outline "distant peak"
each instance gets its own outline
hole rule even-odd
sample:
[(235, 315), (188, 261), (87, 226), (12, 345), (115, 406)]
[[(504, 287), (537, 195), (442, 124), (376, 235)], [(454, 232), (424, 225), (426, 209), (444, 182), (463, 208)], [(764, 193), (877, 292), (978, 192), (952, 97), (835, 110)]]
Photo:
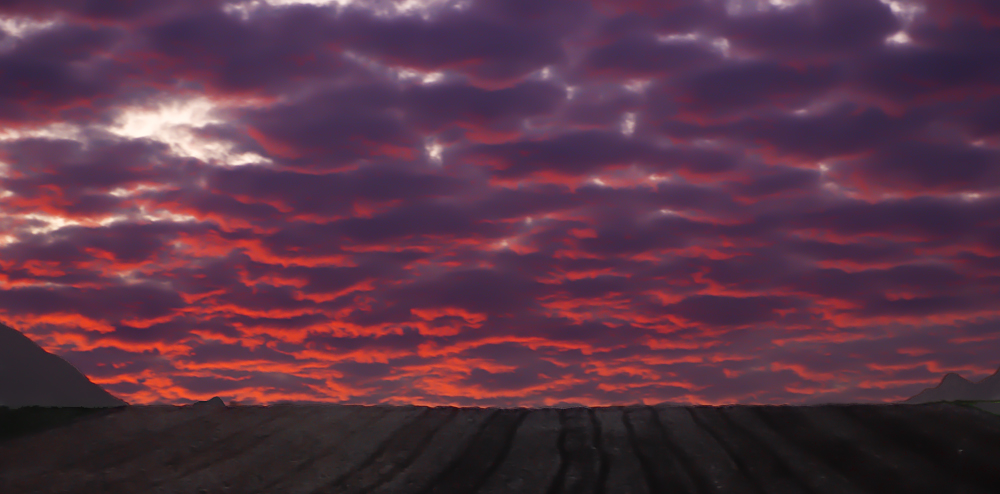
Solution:
[(985, 382), (989, 381), (1000, 380), (1000, 368), (998, 368), (994, 373), (989, 376), (988, 376), (981, 381), (979, 382)]
[(942, 379), (942, 383), (953, 381), (969, 382), (968, 380), (956, 373), (947, 373)]
[(195, 402), (191, 406), (194, 408), (215, 409), (222, 408), (226, 408), (224, 401), (220, 397), (216, 396), (208, 400)]
[(935, 387), (926, 389), (902, 402), (915, 404), (939, 401), (987, 401), (1000, 400), (1000, 374), (996, 373), (976, 384), (953, 372), (944, 375), (939, 384)]

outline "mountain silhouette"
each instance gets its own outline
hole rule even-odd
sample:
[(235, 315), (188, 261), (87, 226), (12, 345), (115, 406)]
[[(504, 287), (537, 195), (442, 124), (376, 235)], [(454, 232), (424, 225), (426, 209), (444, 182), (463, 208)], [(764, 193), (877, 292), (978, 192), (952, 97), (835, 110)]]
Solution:
[(926, 389), (901, 403), (916, 404), (927, 403), (939, 401), (987, 401), (1000, 400), (1000, 368), (995, 373), (978, 382), (974, 383), (954, 373), (949, 373), (944, 376), (938, 386)]
[(96, 384), (65, 360), (44, 350), (21, 332), (0, 323), (0, 406), (15, 408), (30, 406), (55, 407), (80, 407), (95, 408), (124, 406), (128, 403), (115, 397)]

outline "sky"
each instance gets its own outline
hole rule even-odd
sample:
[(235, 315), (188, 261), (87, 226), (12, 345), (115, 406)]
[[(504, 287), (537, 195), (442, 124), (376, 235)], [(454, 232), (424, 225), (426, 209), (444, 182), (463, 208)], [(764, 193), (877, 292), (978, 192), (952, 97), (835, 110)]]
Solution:
[(907, 399), (953, 371), (975, 381), (995, 372), (1000, 360), (1000, 3), (990, 0), (494, 0), (451, 1), (4, 0), (0, 2), (0, 318), (131, 404), (182, 404), (215, 396), (242, 403), (308, 402), (477, 406), (880, 403)]

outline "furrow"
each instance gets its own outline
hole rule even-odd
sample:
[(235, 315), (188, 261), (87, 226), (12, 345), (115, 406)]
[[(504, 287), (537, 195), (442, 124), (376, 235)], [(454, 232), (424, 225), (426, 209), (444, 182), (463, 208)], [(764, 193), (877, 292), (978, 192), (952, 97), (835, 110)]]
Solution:
[(354, 419), (330, 430), (315, 430), (320, 446), (309, 455), (292, 461), (285, 465), (276, 464), (265, 470), (259, 470), (241, 477), (231, 484), (231, 491), (244, 493), (299, 492), (309, 492), (365, 458), (365, 451), (374, 449), (380, 439), (391, 434), (418, 411), (415, 407), (402, 410), (394, 410), (388, 407), (376, 406), (366, 406)]
[(862, 491), (828, 465), (818, 459), (808, 451), (798, 448), (783, 438), (759, 419), (750, 409), (755, 407), (738, 406), (740, 407), (722, 407), (721, 411), (730, 421), (752, 436), (780, 458), (789, 470), (812, 492), (818, 494), (855, 494)]
[(46, 485), (46, 492), (62, 493), (117, 492), (120, 486), (127, 484), (130, 478), (141, 477), (140, 482), (148, 486), (147, 480), (160, 480), (150, 477), (176, 467), (168, 462), (209, 447), (217, 439), (238, 433), (240, 429), (236, 424), (235, 416), (244, 415), (248, 426), (253, 427), (275, 419), (274, 414), (265, 413), (262, 409), (244, 410), (228, 409), (206, 410), (182, 409), (181, 413), (190, 415), (176, 424), (156, 432), (141, 433), (142, 442), (135, 440), (111, 450), (103, 451), (90, 458), (74, 462), (72, 467), (59, 470), (57, 475), (45, 474), (38, 477), (36, 484)]
[(517, 427), (526, 416), (527, 410), (502, 409), (497, 411), (495, 418), (491, 420), (464, 452), (438, 479), (422, 491), (421, 494), (432, 494), (472, 493), (488, 480), (489, 475), (503, 460), (516, 432)]
[(594, 444), (592, 426), (585, 408), (571, 408), (564, 410), (566, 419), (565, 428), (567, 432), (564, 445), (566, 462), (568, 466), (562, 485), (562, 493), (571, 494), (593, 494), (598, 486), (599, 462), (598, 450)]
[[(878, 432), (901, 447), (921, 455), (942, 469), (956, 482), (965, 482), (977, 487), (980, 492), (1000, 492), (1000, 471), (995, 467), (1000, 456), (1000, 445), (997, 441), (995, 431), (962, 422), (962, 413), (956, 410), (963, 407), (955, 405), (944, 405), (951, 408), (932, 407), (921, 405), (858, 405), (843, 407), (843, 411), (869, 428)], [(953, 413), (959, 415), (958, 420), (952, 417)]]
[(606, 490), (610, 466), (609, 455), (605, 447), (601, 425), (597, 418), (596, 413), (594, 408), (587, 409), (591, 423), (593, 434), (592, 441), (597, 450), (599, 466), (597, 479), (595, 485), (595, 494), (604, 494)]
[(758, 491), (726, 452), (709, 433), (696, 424), (688, 410), (682, 407), (655, 408), (657, 421), (662, 430), (665, 445), (673, 445), (672, 452), (678, 456), (699, 487), (700, 492), (713, 493), (756, 494)]
[[(315, 412), (308, 419), (288, 424), (278, 433), (272, 435), (254, 447), (245, 449), (234, 455), (188, 473), (164, 485), (164, 489), (176, 492), (198, 492), (203, 489), (213, 492), (229, 490), (231, 486), (240, 485), (239, 480), (253, 473), (267, 479), (272, 479), (283, 473), (282, 468), (292, 468), (304, 458), (311, 457), (325, 445), (336, 442), (351, 430), (347, 425), (359, 422), (359, 418), (368, 417), (365, 407), (338, 405), (307, 407)], [(323, 431), (330, 436), (324, 443), (316, 431)]]
[(968, 492), (969, 488), (952, 479), (933, 463), (884, 441), (871, 431), (865, 429), (838, 410), (843, 407), (832, 406), (797, 407), (778, 406), (774, 407), (761, 407), (757, 409), (763, 421), (792, 443), (811, 452), (835, 468), (843, 475), (866, 491), (875, 493), (890, 492), (924, 493), (929, 494), (954, 491)]
[(477, 492), (477, 494), (503, 494), (507, 493), (532, 494), (543, 494), (556, 477), (560, 467), (558, 445), (561, 428), (557, 411), (553, 409), (531, 410), (531, 412), (517, 430), (508, 458)]
[(606, 492), (616, 494), (650, 494), (651, 490), (641, 465), (635, 453), (629, 432), (625, 426), (625, 421), (621, 407), (597, 408), (594, 413), (601, 426), (602, 442), (607, 453), (607, 476), (605, 482)]
[(378, 479), (372, 487), (363, 491), (367, 493), (376, 488), (387, 483), (404, 471), (411, 467), (424, 453), (429, 448), (433, 441), (445, 427), (454, 422), (460, 413), (460, 409), (448, 407), (450, 412), (434, 429), (430, 431), (410, 453), (407, 457), (395, 464), (389, 472), (384, 472), (384, 469), (380, 469)]
[(182, 436), (163, 440), (159, 445), (160, 455), (141, 457), (144, 461), (132, 463), (127, 470), (119, 467), (117, 477), (113, 479), (114, 489), (106, 494), (119, 493), (149, 492), (157, 486), (169, 483), (190, 473), (213, 466), (256, 446), (289, 425), (311, 417), (315, 409), (287, 408), (281, 409), (270, 409), (263, 413), (268, 418), (260, 421), (238, 409), (226, 410), (226, 418), (203, 438)]
[(697, 468), (690, 454), (682, 447), (673, 440), (673, 436), (667, 434), (666, 430), (662, 423), (656, 409), (648, 405), (645, 409), (651, 412), (651, 424), (654, 430), (654, 437), (659, 434), (660, 443), (661, 450), (666, 452), (674, 459), (673, 463), (677, 465), (680, 471), (685, 472), (695, 487), (694, 492), (703, 493), (711, 492), (711, 477), (705, 472)]
[(383, 434), (379, 441), (375, 441), (375, 448), (362, 452), (356, 452), (349, 456), (365, 458), (359, 463), (354, 463), (341, 469), (332, 475), (324, 475), (324, 481), (312, 486), (307, 492), (314, 494), (326, 492), (328, 487), (341, 485), (350, 478), (358, 475), (376, 462), (401, 435), (407, 435), (409, 431), (420, 428), (431, 410), (427, 408), (422, 408), (417, 411), (416, 416), (390, 434)]
[(414, 422), (403, 428), (382, 445), (367, 461), (359, 465), (341, 479), (337, 479), (315, 491), (316, 493), (347, 494), (355, 494), (368, 491), (389, 479), (412, 462), (429, 442), (433, 435), (457, 414), (457, 410), (453, 408), (432, 408)]
[(457, 454), (453, 457), (448, 459), (446, 466), (429, 482), (422, 485), (418, 492), (420, 494), (426, 494), (430, 492), (446, 479), (461, 475), (460, 470), (466, 461), (469, 453), (474, 452), (481, 448), (484, 442), (488, 444), (496, 434), (496, 429), (504, 425), (495, 425), (508, 415), (497, 409), (489, 410), (489, 414), (469, 441), (464, 442), (462, 448), (455, 450)]
[(566, 448), (566, 444), (568, 432), (566, 422), (566, 415), (565, 410), (557, 410), (560, 430), (557, 443), (558, 463), (558, 467), (557, 472), (546, 490), (546, 494), (557, 494), (562, 492), (568, 466)]
[(519, 410), (519, 413), (510, 431), (505, 435), (500, 452), (483, 474), (472, 487), (471, 492), (477, 492), (499, 469), (507, 459), (515, 438), (517, 431), (529, 415), (530, 410)]
[(693, 482), (681, 465), (675, 455), (670, 452), (662, 442), (662, 437), (653, 420), (652, 413), (648, 408), (628, 408), (623, 415), (636, 455), (639, 459), (651, 491), (655, 493), (663, 492), (696, 494), (697, 491)]
[(806, 487), (795, 477), (782, 460), (752, 437), (730, 423), (720, 411), (719, 407), (703, 406), (695, 406), (687, 408), (695, 422), (711, 435), (727, 452), (743, 473), (753, 484), (757, 491), (766, 494), (800, 494), (807, 493)]
[(371, 464), (384, 453), (393, 438), (403, 431), (413, 428), (428, 414), (429, 408), (422, 407), (406, 410), (391, 410), (368, 430), (354, 435), (336, 448), (328, 455), (318, 458), (311, 468), (300, 472), (299, 478), (293, 480), (292, 485), (278, 486), (277, 491), (290, 494), (298, 494), (315, 493), (322, 485), (337, 485), (353, 473), (357, 472)]
[(496, 410), (478, 409), (460, 409), (456, 419), (447, 423), (438, 433), (433, 436), (425, 451), (389, 481), (373, 489), (370, 494), (406, 494), (418, 492), (427, 487), (447, 469), (450, 462), (456, 462), (468, 448), (472, 442), (482, 431), (490, 418), (495, 417)]

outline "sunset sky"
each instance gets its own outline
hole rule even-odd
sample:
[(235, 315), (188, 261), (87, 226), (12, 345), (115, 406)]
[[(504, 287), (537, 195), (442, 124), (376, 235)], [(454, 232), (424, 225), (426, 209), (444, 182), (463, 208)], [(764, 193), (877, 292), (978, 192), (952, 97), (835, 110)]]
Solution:
[(132, 404), (185, 403), (217, 396), (246, 403), (293, 401), (474, 406), (604, 405), (672, 402), (697, 404), (885, 402), (906, 399), (953, 372), (978, 381), (1000, 366), (1000, 2), (993, 0), (254, 0), (2, 0), (0, 18), (0, 320), (72, 363), (96, 383)]

